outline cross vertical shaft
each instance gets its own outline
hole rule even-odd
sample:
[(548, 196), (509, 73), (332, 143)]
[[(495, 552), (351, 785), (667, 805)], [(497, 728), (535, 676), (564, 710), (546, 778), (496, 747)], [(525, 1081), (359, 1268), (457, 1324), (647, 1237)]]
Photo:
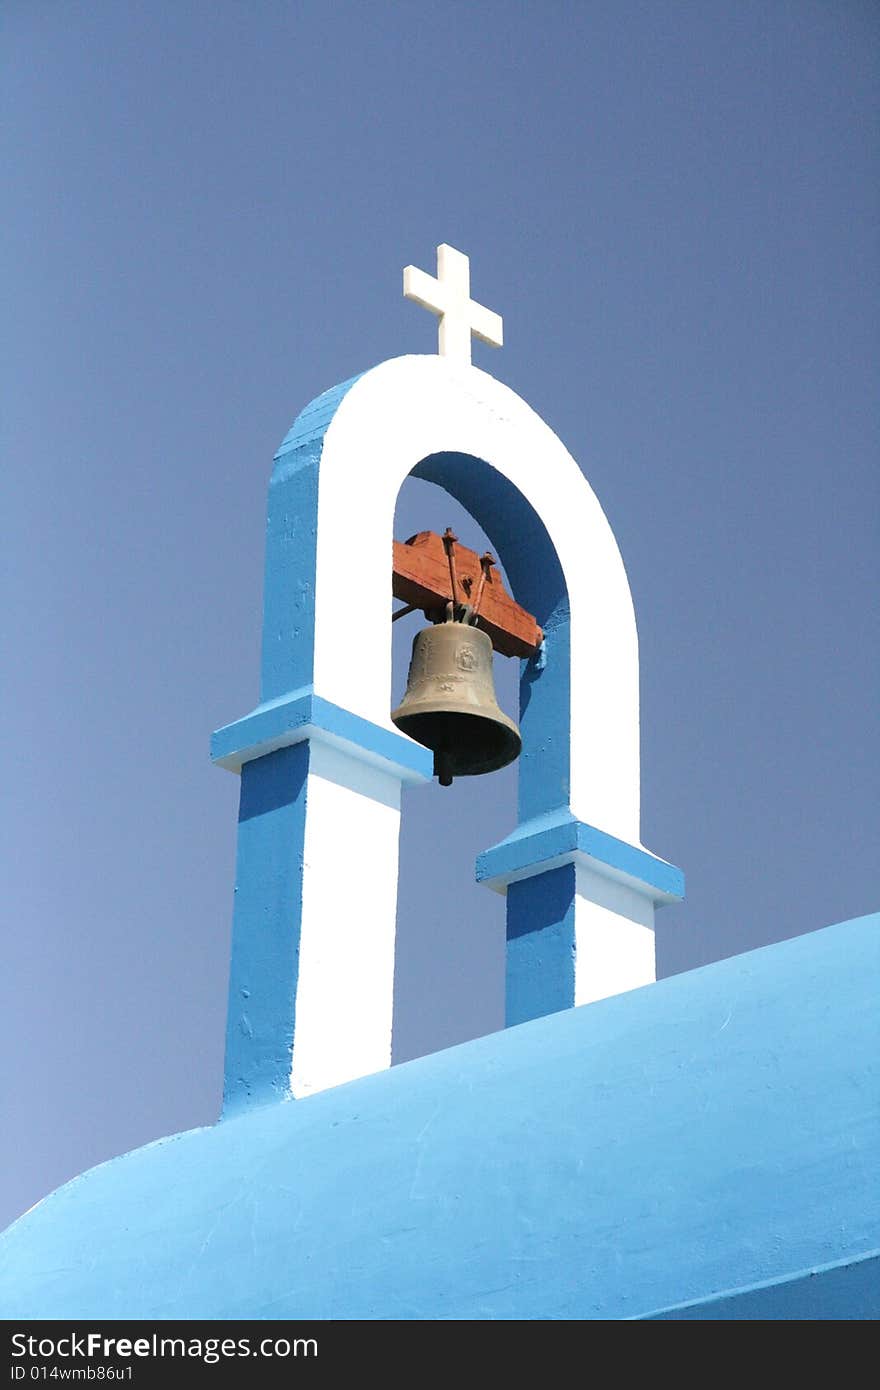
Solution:
[(439, 316), (439, 354), (467, 364), (471, 363), (471, 335), (492, 346), (501, 347), (503, 342), (503, 322), (501, 316), (471, 300), (469, 257), (447, 244), (441, 244), (437, 249), (437, 278), (413, 266), (404, 268), (403, 295)]

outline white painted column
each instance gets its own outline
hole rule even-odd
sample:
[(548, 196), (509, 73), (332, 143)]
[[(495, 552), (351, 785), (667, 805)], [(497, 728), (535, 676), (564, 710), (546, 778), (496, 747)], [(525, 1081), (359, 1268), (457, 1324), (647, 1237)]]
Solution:
[(316, 739), (311, 745), (307, 790), (299, 960), (291, 1083), (292, 1094), (297, 1098), (390, 1067), (400, 819), (400, 778)]
[(580, 862), (576, 865), (574, 1002), (576, 1006), (592, 1002), (654, 982), (656, 978), (654, 920), (655, 906), (651, 898), (627, 885), (608, 878)]

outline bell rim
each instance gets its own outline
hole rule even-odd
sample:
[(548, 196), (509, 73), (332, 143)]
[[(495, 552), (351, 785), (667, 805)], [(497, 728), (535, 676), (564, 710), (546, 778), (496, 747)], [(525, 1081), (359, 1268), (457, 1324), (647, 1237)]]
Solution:
[[(501, 708), (497, 707), (500, 718), (480, 712), (457, 711), (458, 717), (470, 719), (498, 728), (502, 726), (510, 737), (501, 754), (486, 759), (477, 766), (464, 770), (452, 769), (456, 778), (466, 776), (477, 776), (500, 770), (518, 760), (522, 750), (522, 737), (517, 725)], [(434, 752), (438, 751), (410, 735), (403, 726), (406, 721), (424, 715), (449, 713), (448, 706), (442, 702), (431, 702), (418, 708), (418, 712), (403, 713), (403, 722), (399, 722), (397, 716), (402, 706), (392, 712), (391, 719), (400, 732), (417, 744)]]
[[(477, 776), (500, 770), (518, 759), (522, 751), (522, 736), (517, 723), (498, 705), (491, 664), (493, 645), (488, 634), (468, 624), (455, 621), (435, 624), (422, 630), (415, 635), (406, 692), (389, 717), (399, 732), (435, 754), (435, 774), (438, 756), (445, 758), (445, 768), (450, 777)], [(461, 751), (421, 738), (415, 732), (426, 719), (451, 716), (468, 722), (472, 732), (482, 726), (487, 732), (481, 739), (489, 751), (477, 759), (473, 746)], [(447, 669), (414, 672), (417, 651), (422, 644), (438, 643), (450, 653), (449, 664), (452, 668), (452, 654), (469, 641), (476, 648), (478, 668)], [(467, 761), (458, 763), (458, 755)]]

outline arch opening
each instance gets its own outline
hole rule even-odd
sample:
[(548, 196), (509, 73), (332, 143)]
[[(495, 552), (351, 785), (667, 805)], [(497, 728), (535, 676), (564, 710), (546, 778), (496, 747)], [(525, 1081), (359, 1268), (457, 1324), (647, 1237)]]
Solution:
[[(403, 794), (399, 868), (392, 1059), (395, 1064), (505, 1027), (506, 918), (504, 897), (477, 884), (473, 870), (477, 853), (515, 829), (522, 758), (491, 776), (458, 779), (448, 790), (432, 785), (406, 789)], [(471, 455), (432, 455), (420, 461), (403, 482), (396, 501), (394, 535), (399, 541), (425, 528), (440, 533), (451, 524), (463, 544), (479, 551), (488, 547), (497, 558), (508, 591), (539, 618), (558, 664), (567, 666), (567, 635), (568, 599), (560, 565), (542, 522), (519, 492), (494, 467)], [(541, 663), (494, 655), (494, 675), (499, 704), (518, 721), (526, 717), (542, 681), (567, 700), (568, 682)], [(395, 705), (403, 695), (412, 640), (425, 619), (418, 612), (392, 626), (392, 690)], [(556, 788), (567, 787), (567, 737), (560, 736), (556, 745), (531, 748), (524, 734), (524, 755), (531, 761), (533, 779), (543, 759), (556, 771)], [(532, 710), (534, 731), (540, 728), (540, 711)]]
[(524, 743), (520, 759), (518, 805), (520, 822), (568, 805), (570, 789), (570, 688), (569, 599), (562, 568), (544, 522), (518, 488), (486, 461), (464, 453), (441, 452), (426, 457), (413, 468), (411, 476), (436, 483), (457, 500), (484, 530), (507, 576), (514, 597), (535, 616), (545, 633), (544, 650), (539, 658), (520, 663), (519, 720)]

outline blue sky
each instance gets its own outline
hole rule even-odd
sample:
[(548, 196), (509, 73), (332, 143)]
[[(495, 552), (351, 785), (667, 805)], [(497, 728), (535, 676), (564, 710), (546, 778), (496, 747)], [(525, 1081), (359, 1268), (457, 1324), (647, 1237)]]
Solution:
[[(208, 762), (209, 732), (252, 708), (257, 692), (265, 496), (272, 454), (298, 411), (318, 392), (392, 355), (436, 350), (436, 321), (400, 296), (403, 264), (434, 270), (434, 247), (445, 240), (470, 254), (474, 297), (505, 316), (505, 349), (475, 346), (474, 360), (527, 398), (578, 458), (617, 533), (635, 599), (642, 659), (643, 843), (686, 870), (688, 901), (659, 915), (658, 970), (664, 976), (877, 909), (878, 483), (878, 9), (856, 0), (667, 0), (317, 2), (9, 1), (2, 18), (4, 354), (3, 392), (6, 795), (2, 1060), (1, 1224), (82, 1168), (166, 1133), (213, 1121), (220, 1097), (238, 783)], [(501, 1026), (503, 902), (471, 884), (474, 855), (511, 828), (516, 769), (492, 777), (409, 793), (404, 819), (396, 1056), (403, 1058)], [(451, 522), (467, 542), (483, 540), (453, 503), (412, 482), (401, 496), (398, 537)], [(511, 709), (509, 664), (498, 684)]]

